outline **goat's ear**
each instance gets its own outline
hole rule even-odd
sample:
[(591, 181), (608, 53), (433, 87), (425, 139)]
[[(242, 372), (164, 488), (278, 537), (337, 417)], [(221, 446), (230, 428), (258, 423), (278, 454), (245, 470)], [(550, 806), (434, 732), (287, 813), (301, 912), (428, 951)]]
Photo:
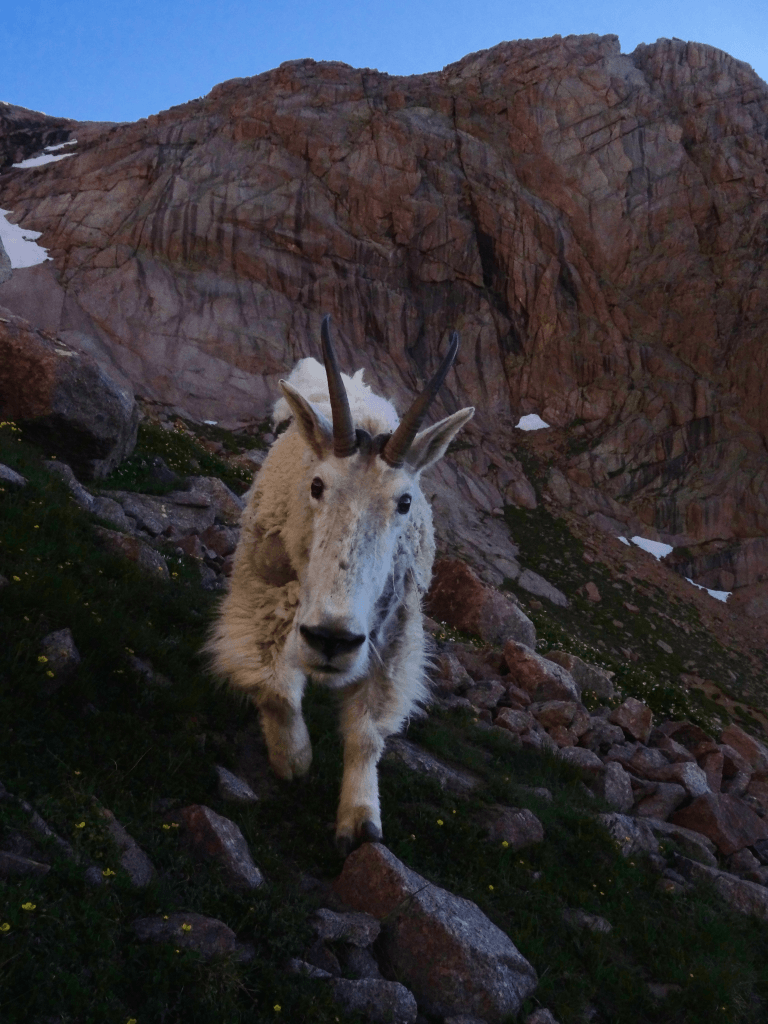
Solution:
[(324, 415), (311, 403), (304, 398), (294, 387), (284, 380), (279, 380), (279, 386), (295, 418), (296, 423), (303, 437), (319, 458), (323, 458), (333, 447), (333, 430), (332, 425)]
[(451, 441), (458, 432), (474, 415), (474, 407), (469, 407), (459, 411), (429, 427), (417, 434), (406, 455), (406, 465), (412, 470), (421, 471), (427, 468), (439, 460), (445, 453)]

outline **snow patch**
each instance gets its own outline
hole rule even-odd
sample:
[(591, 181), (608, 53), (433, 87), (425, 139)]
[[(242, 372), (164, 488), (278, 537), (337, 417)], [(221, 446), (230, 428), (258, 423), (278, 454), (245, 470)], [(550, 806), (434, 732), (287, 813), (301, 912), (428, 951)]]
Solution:
[(19, 224), (12, 224), (7, 221), (7, 215), (12, 211), (0, 209), (0, 237), (11, 264), (11, 269), (19, 269), (39, 264), (51, 258), (46, 249), (37, 244), (34, 240), (43, 233), (22, 228)]
[(219, 421), (206, 420), (202, 422), (206, 425), (217, 425)]
[[(632, 539), (632, 543), (651, 554), (659, 560), (673, 550), (673, 546), (660, 542), (654, 541), (635, 535)], [(711, 597), (724, 603), (727, 602), (730, 592), (720, 591), (710, 589), (696, 583), (686, 576), (686, 580), (698, 589), (705, 590)], [(623, 536), (618, 538), (620, 541), (629, 546), (629, 541)]]
[(634, 544), (654, 556), (657, 560), (672, 552), (674, 546), (638, 536), (633, 536), (631, 539)]
[(631, 546), (630, 542), (627, 538), (623, 536), (618, 536), (618, 540), (627, 546)]
[(715, 599), (726, 603), (731, 592), (719, 591), (710, 589), (696, 583), (691, 579), (686, 577), (686, 580), (698, 589), (706, 590), (709, 595)]
[(538, 414), (529, 414), (521, 417), (516, 427), (523, 430), (528, 431), (536, 430), (550, 427), (550, 424), (546, 423)]

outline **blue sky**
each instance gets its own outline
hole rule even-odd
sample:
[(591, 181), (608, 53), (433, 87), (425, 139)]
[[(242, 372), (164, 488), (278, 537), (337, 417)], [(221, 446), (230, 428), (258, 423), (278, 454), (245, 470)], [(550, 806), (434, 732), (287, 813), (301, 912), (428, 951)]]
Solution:
[(419, 73), (436, 70), (468, 53), (506, 40), (590, 32), (618, 34), (624, 52), (666, 36), (711, 44), (752, 65), (761, 77), (768, 81), (768, 0), (649, 0), (643, 4), (598, 0), (576, 3), (563, 0), (391, 0), (385, 3), (368, 0), (216, 0), (14, 0), (4, 6), (2, 25), (3, 54), (0, 63), (0, 99), (51, 114), (92, 120), (133, 120), (207, 93), (214, 85), (229, 78), (254, 75), (294, 58), (334, 59), (395, 74)]

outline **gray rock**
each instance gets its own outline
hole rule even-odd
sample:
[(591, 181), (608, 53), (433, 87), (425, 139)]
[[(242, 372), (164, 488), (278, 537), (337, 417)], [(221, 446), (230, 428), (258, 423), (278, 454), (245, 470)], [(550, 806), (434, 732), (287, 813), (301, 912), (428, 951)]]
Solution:
[(619, 763), (613, 762), (606, 764), (604, 773), (596, 779), (592, 787), (593, 791), (619, 812), (626, 813), (632, 808), (634, 801), (634, 796), (629, 775)]
[(572, 654), (556, 650), (545, 653), (544, 657), (559, 664), (571, 674), (581, 690), (591, 690), (601, 699), (608, 700), (614, 696), (615, 691), (612, 681), (613, 673), (586, 662)]
[(47, 670), (53, 672), (53, 678), (46, 688), (49, 693), (58, 687), (74, 674), (81, 662), (81, 658), (77, 649), (70, 628), (65, 628), (51, 633), (44, 637), (41, 644), (42, 656), (47, 659)]
[(535, 720), (532, 715), (525, 711), (505, 707), (501, 707), (498, 711), (494, 719), (494, 724), (509, 731), (510, 733), (519, 734), (535, 726)]
[(658, 843), (648, 822), (643, 819), (636, 819), (624, 814), (616, 813), (598, 814), (598, 819), (606, 828), (619, 847), (622, 856), (627, 857), (642, 852), (656, 855), (659, 851)]
[(414, 743), (401, 737), (390, 737), (387, 743), (386, 752), (383, 760), (396, 760), (414, 771), (438, 782), (444, 790), (460, 797), (466, 797), (480, 787), (482, 779), (465, 769), (455, 768), (419, 747)]
[(217, 765), (215, 769), (219, 780), (218, 791), (221, 798), (228, 801), (245, 804), (257, 802), (259, 798), (245, 781), (225, 768)]
[(222, 921), (191, 912), (177, 912), (167, 915), (140, 919), (133, 922), (133, 930), (139, 940), (147, 942), (173, 942), (177, 948), (196, 950), (205, 961), (215, 956), (235, 952), (237, 945), (235, 933)]
[(94, 533), (104, 544), (116, 554), (122, 555), (132, 561), (136, 562), (141, 569), (157, 578), (168, 580), (170, 576), (165, 558), (143, 541), (135, 537), (130, 537), (124, 534), (101, 527), (95, 525)]
[(108, 831), (120, 854), (120, 865), (127, 872), (133, 888), (144, 888), (150, 884), (156, 875), (155, 869), (150, 859), (115, 817), (108, 808), (98, 807), (98, 813), (106, 822)]
[(232, 883), (238, 888), (255, 889), (265, 884), (264, 877), (253, 861), (246, 841), (237, 825), (204, 805), (191, 805), (174, 813), (173, 817), (183, 824), (185, 838), (192, 851), (206, 859), (217, 860)]
[(558, 754), (560, 758), (589, 772), (602, 775), (605, 770), (605, 766), (599, 756), (592, 751), (581, 747), (564, 747), (558, 749)]
[(496, 843), (505, 842), (515, 851), (528, 847), (544, 840), (544, 831), (542, 823), (531, 810), (495, 805), (482, 812), (482, 822), (486, 828), (489, 840)]
[(768, 920), (768, 887), (760, 884), (741, 879), (736, 876), (682, 856), (675, 856), (675, 867), (686, 878), (692, 881), (710, 882), (718, 895), (736, 911), (753, 915), (764, 920)]
[(412, 993), (403, 985), (397, 982), (369, 978), (358, 980), (335, 978), (330, 982), (335, 1000), (349, 1012), (363, 1014), (368, 1020), (382, 1024), (414, 1024), (418, 1014), (417, 1003)]
[(25, 876), (42, 877), (50, 871), (50, 865), (37, 861), (32, 858), (6, 851), (0, 849), (0, 879), (15, 876)]
[(562, 918), (567, 926), (576, 931), (587, 930), (603, 934), (608, 934), (613, 930), (613, 926), (605, 919), (599, 916), (590, 914), (578, 909), (565, 909), (562, 913)]
[(125, 514), (135, 520), (138, 527), (154, 537), (166, 535), (173, 540), (195, 533), (201, 533), (215, 522), (215, 511), (207, 497), (203, 499), (209, 503), (204, 506), (189, 503), (190, 495), (186, 492), (177, 492), (176, 496), (180, 496), (182, 500), (177, 502), (172, 494), (161, 497), (122, 491), (113, 491), (110, 496), (120, 504)]
[(545, 1008), (539, 1008), (527, 1017), (526, 1018), (524, 1024), (558, 1024), (551, 1011)]
[(532, 700), (537, 701), (559, 700), (580, 702), (581, 694), (578, 686), (570, 673), (557, 663), (547, 660), (533, 650), (511, 639), (503, 646), (504, 658), (509, 670), (509, 677), (512, 682), (531, 696)]
[(490, 921), (475, 904), (438, 887), (404, 865), (380, 843), (366, 843), (348, 857), (334, 887), (341, 898), (352, 907), (372, 913), (383, 922), (379, 945), (393, 972), (411, 988), (425, 1013), (444, 1017), (462, 1013), (478, 1016), (493, 1024), (497, 1024), (518, 1012), (522, 1003), (535, 989), (538, 979), (532, 966), (524, 959), (505, 933)]
[(4, 483), (19, 488), (26, 487), (27, 481), (23, 476), (4, 464), (0, 464), (0, 483)]
[(316, 913), (313, 922), (314, 931), (320, 939), (328, 941), (344, 940), (354, 946), (361, 948), (365, 948), (373, 944), (378, 937), (381, 927), (379, 921), (370, 914), (361, 912), (352, 912), (340, 913), (324, 908), (319, 908)]
[(132, 670), (142, 677), (145, 685), (155, 689), (170, 689), (173, 685), (172, 681), (167, 677), (160, 673), (155, 671), (151, 663), (134, 655), (130, 655), (127, 660)]
[(515, 581), (521, 588), (535, 597), (541, 597), (560, 607), (569, 607), (569, 602), (565, 594), (538, 574), (528, 569), (524, 569), (520, 572)]
[(328, 979), (333, 977), (332, 974), (301, 959), (293, 958), (286, 962), (286, 971), (290, 974), (303, 976), (316, 979)]
[(466, 690), (465, 697), (473, 707), (481, 709), (492, 709), (496, 707), (500, 699), (506, 695), (506, 688), (500, 683), (493, 680), (487, 680), (479, 682)]
[(93, 498), (91, 512), (100, 518), (109, 522), (121, 530), (127, 532), (133, 532), (136, 527), (136, 521), (127, 516), (120, 504), (112, 498), (96, 494)]
[(50, 472), (62, 478), (77, 504), (86, 511), (93, 511), (94, 496), (79, 482), (72, 469), (66, 462), (50, 459), (43, 462), (44, 467)]
[(664, 820), (682, 804), (688, 795), (684, 787), (678, 784), (659, 782), (654, 793), (641, 799), (638, 803), (635, 812), (638, 816)]
[(605, 753), (611, 746), (624, 744), (624, 735), (621, 727), (610, 722), (603, 716), (591, 715), (588, 727), (579, 739), (579, 744), (597, 753)]
[(370, 978), (381, 978), (382, 976), (376, 961), (370, 950), (354, 946), (350, 946), (340, 951), (341, 961), (345, 972), (353, 975), (357, 979)]
[(217, 477), (198, 476), (188, 478), (188, 484), (191, 490), (207, 497), (214, 509), (216, 518), (229, 525), (238, 525), (244, 505), (244, 500), (238, 496), (221, 480)]

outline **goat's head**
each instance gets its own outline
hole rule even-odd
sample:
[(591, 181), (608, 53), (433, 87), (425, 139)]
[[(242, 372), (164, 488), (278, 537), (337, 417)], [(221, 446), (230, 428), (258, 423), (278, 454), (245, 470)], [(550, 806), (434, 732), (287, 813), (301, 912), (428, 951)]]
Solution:
[(419, 483), (420, 473), (441, 458), (458, 430), (473, 416), (474, 408), (465, 408), (419, 432), (419, 427), (455, 358), (459, 342), (457, 332), (452, 335), (450, 348), (436, 374), (403, 417), (394, 433), (373, 435), (355, 426), (330, 337), (330, 316), (322, 324), (322, 342), (333, 422), (286, 381), (279, 384), (312, 455), (304, 484), (311, 527), (308, 564), (301, 580), (301, 596), (292, 643), (296, 665), (309, 675), (332, 686), (343, 686), (364, 675), (380, 644), (391, 634), (419, 537), (429, 513)]

